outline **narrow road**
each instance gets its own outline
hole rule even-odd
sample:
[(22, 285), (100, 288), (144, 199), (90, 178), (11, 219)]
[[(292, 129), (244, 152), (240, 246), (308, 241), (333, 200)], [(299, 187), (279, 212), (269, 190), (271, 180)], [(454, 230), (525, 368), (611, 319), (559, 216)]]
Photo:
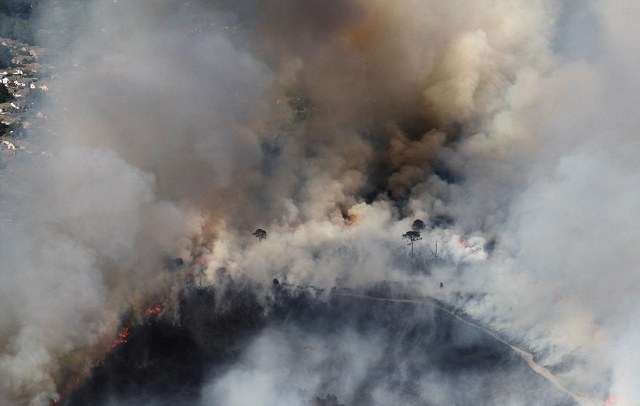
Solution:
[(336, 293), (341, 296), (350, 297), (376, 301), (400, 303), (424, 304), (440, 310), (448, 314), (464, 324), (476, 329), (480, 330), (500, 342), (506, 345), (526, 362), (533, 371), (540, 375), (557, 388), (568, 395), (581, 405), (586, 406), (601, 406), (606, 403), (601, 400), (592, 399), (580, 394), (575, 393), (570, 390), (548, 369), (534, 361), (533, 354), (515, 346), (506, 341), (495, 333), (480, 325), (466, 319), (447, 308), (438, 304), (434, 299), (401, 299), (383, 298), (371, 296), (346, 293)]

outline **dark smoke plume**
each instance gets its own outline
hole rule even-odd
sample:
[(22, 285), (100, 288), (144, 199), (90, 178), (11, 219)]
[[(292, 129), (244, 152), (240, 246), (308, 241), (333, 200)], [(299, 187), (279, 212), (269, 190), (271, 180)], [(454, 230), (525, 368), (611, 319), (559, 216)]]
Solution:
[[(161, 323), (186, 323), (176, 303), (188, 288), (222, 289), (217, 275), (223, 271), (251, 282), (258, 306), (267, 306), (272, 281), (320, 288), (366, 286), (385, 280), (410, 285), (419, 296), (437, 298), (528, 349), (569, 391), (598, 399), (614, 393), (618, 404), (631, 405), (640, 397), (635, 381), (640, 363), (635, 343), (640, 329), (632, 315), (637, 306), (640, 223), (634, 212), (640, 205), (637, 127), (638, 48), (635, 21), (640, 9), (621, 0), (580, 2), (572, 0), (503, 1), (387, 0), (239, 0), (127, 2), (123, 0), (49, 1), (29, 12), (40, 41), (58, 52), (47, 113), (52, 118), (49, 132), (31, 134), (26, 142), (33, 154), (17, 154), (0, 178), (0, 403), (41, 405), (61, 394), (66, 377), (91, 366), (117, 334), (123, 319), (143, 324), (146, 307), (168, 300)], [(233, 383), (243, 376), (256, 384), (287, 380), (288, 360), (305, 341), (315, 349), (300, 367), (320, 372), (313, 379), (341, 379), (322, 368), (335, 360), (329, 346), (362, 368), (355, 372), (367, 377), (374, 365), (401, 364), (394, 356), (385, 364), (349, 349), (359, 344), (374, 351), (388, 348), (389, 330), (354, 331), (361, 309), (335, 330), (304, 333), (306, 320), (253, 329), (242, 354), (245, 363), (200, 381), (204, 404), (237, 399)], [(408, 373), (396, 383), (371, 378), (381, 391), (371, 402), (385, 404), (421, 391), (401, 385), (435, 385), (452, 394), (465, 378), (441, 372), (437, 362), (431, 376)], [(285, 402), (331, 395), (346, 404), (358, 400), (359, 393), (300, 384), (305, 396), (264, 385), (264, 397)], [(416, 218), (426, 222), (413, 259), (401, 238)], [(486, 380), (500, 382), (512, 366), (469, 377), (470, 387)], [(462, 331), (463, 339), (485, 346), (484, 338)], [(269, 232), (261, 242), (251, 235), (258, 227)], [(408, 325), (422, 323), (411, 315), (398, 314)], [(530, 392), (496, 391), (518, 399)]]

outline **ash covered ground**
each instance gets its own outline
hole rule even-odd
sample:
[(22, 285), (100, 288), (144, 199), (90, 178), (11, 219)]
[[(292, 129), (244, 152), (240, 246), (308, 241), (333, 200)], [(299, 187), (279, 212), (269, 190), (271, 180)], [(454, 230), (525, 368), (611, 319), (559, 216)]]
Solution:
[[(126, 342), (107, 356), (60, 404), (65, 405), (232, 405), (366, 405), (401, 404), (428, 405), (541, 405), (572, 406), (578, 404), (535, 372), (508, 347), (478, 329), (467, 325), (427, 303), (394, 303), (357, 297), (354, 290), (334, 289), (328, 295), (302, 288), (273, 286), (266, 303), (260, 300), (254, 287), (228, 280), (225, 289), (195, 288), (184, 292), (179, 299), (179, 318), (176, 323), (160, 315), (132, 329)], [(359, 294), (381, 298), (399, 295), (382, 282), (373, 288), (361, 290)]]

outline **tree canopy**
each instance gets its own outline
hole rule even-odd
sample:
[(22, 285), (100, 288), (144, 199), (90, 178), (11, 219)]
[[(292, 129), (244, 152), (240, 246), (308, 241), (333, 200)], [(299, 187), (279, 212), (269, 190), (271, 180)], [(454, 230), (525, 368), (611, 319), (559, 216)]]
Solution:
[(423, 220), (417, 219), (412, 223), (412, 230), (415, 231), (419, 232), (424, 230), (426, 227), (426, 225)]
[(254, 231), (253, 235), (261, 241), (267, 238), (267, 232), (264, 230), (259, 228)]
[(409, 245), (411, 245), (411, 256), (413, 259), (414, 253), (414, 242), (422, 239), (421, 235), (419, 231), (411, 230), (402, 235), (402, 238), (406, 239), (409, 241)]
[(0, 45), (0, 69), (3, 69), (11, 66), (12, 57), (13, 57), (11, 52), (9, 48), (3, 45)]
[(13, 97), (5, 85), (1, 84), (0, 85), (0, 103), (4, 103), (9, 101), (13, 99)]
[(420, 240), (422, 239), (420, 232), (412, 230), (413, 231), (407, 231), (404, 235), (403, 233), (402, 237), (410, 241), (410, 243), (414, 243), (412, 242)]

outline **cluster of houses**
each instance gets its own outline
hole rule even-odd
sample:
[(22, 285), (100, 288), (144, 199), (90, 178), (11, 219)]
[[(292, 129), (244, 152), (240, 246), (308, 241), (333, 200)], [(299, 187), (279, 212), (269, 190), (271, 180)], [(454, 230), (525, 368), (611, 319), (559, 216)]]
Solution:
[(47, 129), (46, 117), (42, 112), (30, 111), (37, 103), (37, 99), (50, 90), (43, 80), (51, 77), (52, 67), (44, 64), (41, 60), (46, 59), (45, 50), (39, 47), (25, 44), (9, 39), (0, 38), (0, 44), (8, 49), (11, 55), (11, 63), (0, 68), (0, 85), (6, 89), (1, 89), (3, 94), (0, 105), (0, 170), (5, 168), (8, 162), (12, 160), (18, 151), (28, 151), (23, 144), (25, 140), (18, 138), (27, 129), (41, 127)]
[(31, 105), (30, 94), (35, 91), (48, 92), (49, 90), (46, 84), (42, 83), (41, 79), (49, 73), (50, 67), (41, 63), (40, 61), (44, 53), (42, 48), (25, 44), (9, 39), (0, 39), (0, 43), (11, 51), (12, 55), (12, 66), (0, 70), (0, 83), (5, 86), (12, 96), (13, 99), (0, 104), (0, 122), (5, 126), (12, 126), (21, 124), (25, 114), (29, 109)]

